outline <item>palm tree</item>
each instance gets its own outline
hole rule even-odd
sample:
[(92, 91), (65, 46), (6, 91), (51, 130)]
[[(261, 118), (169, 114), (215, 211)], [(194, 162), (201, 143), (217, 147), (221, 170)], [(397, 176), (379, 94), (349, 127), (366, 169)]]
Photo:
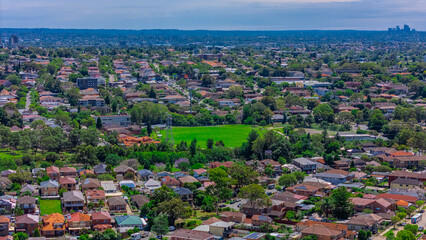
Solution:
[(325, 214), (325, 215), (327, 218), (333, 206), (331, 199), (327, 197), (328, 198), (324, 198), (323, 201), (319, 203), (319, 208), (321, 213)]

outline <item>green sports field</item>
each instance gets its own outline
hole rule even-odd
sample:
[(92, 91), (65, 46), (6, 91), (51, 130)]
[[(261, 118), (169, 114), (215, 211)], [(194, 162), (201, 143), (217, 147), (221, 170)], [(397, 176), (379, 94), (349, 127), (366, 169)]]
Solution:
[[(196, 137), (198, 145), (204, 148), (208, 139), (213, 139), (215, 142), (221, 140), (223, 141), (226, 147), (234, 147), (241, 146), (242, 143), (246, 141), (248, 135), (252, 129), (259, 130), (259, 127), (253, 127), (249, 125), (223, 125), (219, 126), (212, 126), (190, 127), (172, 127), (173, 137), (176, 145), (182, 141), (187, 141), (189, 145), (189, 143)], [(166, 131), (161, 129), (161, 132), (163, 139), (166, 135)]]

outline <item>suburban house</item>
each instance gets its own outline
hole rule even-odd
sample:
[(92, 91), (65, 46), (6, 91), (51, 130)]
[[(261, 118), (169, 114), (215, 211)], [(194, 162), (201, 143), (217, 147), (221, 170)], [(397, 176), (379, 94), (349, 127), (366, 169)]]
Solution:
[(107, 173), (107, 169), (106, 171), (107, 165), (104, 163), (100, 163), (102, 164), (99, 164), (95, 166), (94, 167), (94, 173), (97, 175), (103, 174)]
[(214, 235), (211, 234), (206, 232), (193, 230), (185, 229), (180, 229), (170, 234), (170, 240), (213, 240), (215, 239)]
[(260, 226), (264, 224), (271, 224), (272, 222), (272, 218), (267, 215), (263, 215), (263, 214), (261, 215), (253, 215), (251, 219), (252, 220), (252, 224), (255, 226)]
[(66, 177), (66, 176), (74, 178), (78, 176), (76, 168), (72, 167), (64, 167), (60, 169), (60, 175), (64, 177)]
[(95, 189), (101, 188), (101, 185), (99, 180), (97, 179), (91, 178), (87, 178), (83, 180), (82, 179), (81, 186), (82, 191), (90, 190)]
[(161, 187), (161, 183), (160, 182), (153, 179), (150, 179), (144, 183), (144, 187), (147, 189), (151, 190), (152, 191)]
[(82, 192), (77, 190), (75, 191), (65, 192), (63, 193), (62, 204), (64, 210), (68, 212), (72, 210), (76, 211), (83, 210), (85, 205), (85, 199)]
[(102, 231), (106, 229), (112, 228), (111, 221), (111, 217), (109, 212), (99, 211), (101, 212), (93, 212), (91, 216), (93, 229), (98, 231)]
[(139, 170), (138, 173), (142, 181), (143, 180), (147, 180), (153, 178), (155, 176), (153, 172), (147, 169), (141, 169), (143, 170)]
[(59, 213), (53, 213), (49, 215), (43, 216), (42, 221), (42, 223), (41, 234), (46, 237), (56, 237), (64, 235), (66, 230), (66, 226), (65, 219), (64, 215), (63, 215)]
[(74, 213), (72, 213), (67, 220), (69, 233), (74, 235), (78, 235), (81, 230), (84, 229), (91, 229), (91, 218), (89, 215), (78, 212)]
[(48, 180), (50, 181), (41, 182), (40, 185), (40, 196), (57, 196), (59, 192), (59, 187), (60, 187), (58, 182), (56, 181)]
[(337, 184), (343, 183), (349, 180), (350, 179), (349, 172), (342, 170), (333, 169), (325, 172), (319, 173), (314, 174), (313, 177), (329, 182), (334, 185), (339, 185)]
[(32, 196), (39, 196), (39, 187), (38, 185), (24, 184), (21, 189), (20, 192), (22, 194), (29, 192)]
[(109, 208), (110, 211), (113, 212), (126, 212), (127, 206), (127, 204), (123, 197), (110, 197), (112, 198), (108, 198), (107, 201)]
[(318, 225), (314, 225), (306, 228), (301, 231), (301, 233), (302, 237), (311, 236), (316, 236), (316, 240), (328, 240), (341, 239), (345, 239), (345, 232), (343, 231), (333, 229), (325, 227), (325, 226)]
[(193, 193), (190, 189), (182, 187), (178, 187), (180, 188), (175, 188), (174, 191), (176, 193), (179, 195), (182, 201), (187, 202), (191, 205), (192, 205), (193, 201)]
[(315, 172), (317, 168), (317, 163), (306, 158), (295, 158), (297, 159), (293, 159), (293, 164), (298, 167), (303, 171), (310, 173)]
[(22, 209), (25, 215), (26, 214), (35, 214), (36, 210), (37, 199), (33, 197), (29, 196), (25, 196), (18, 198), (16, 202), (16, 206)]
[(115, 168), (114, 169), (115, 174), (116, 172), (116, 176), (117, 180), (129, 179), (133, 180), (135, 177), (136, 171), (132, 168), (128, 166), (124, 165), (121, 165)]
[(60, 176), (60, 172), (58, 167), (52, 166), (46, 168), (46, 172), (48, 176), (51, 179), (49, 180), (54, 180), (58, 181)]
[(9, 235), (9, 233), (10, 219), (8, 217), (4, 216), (0, 216), (0, 236), (5, 236)]
[(62, 189), (66, 189), (67, 191), (71, 191), (76, 190), (76, 179), (72, 177), (67, 176), (59, 179), (60, 188)]
[(103, 127), (129, 127), (127, 126), (131, 125), (130, 116), (128, 115), (106, 115), (108, 116), (103, 116), (95, 117), (95, 121), (97, 121), (98, 118), (100, 118), (102, 123)]
[(230, 233), (232, 233), (233, 226), (237, 224), (233, 222), (228, 222), (218, 221), (220, 222), (216, 222), (209, 225), (209, 232), (214, 235), (217, 236), (225, 238), (228, 238)]
[(91, 189), (93, 190), (89, 190), (85, 191), (86, 201), (88, 203), (92, 203), (96, 205), (98, 205), (102, 200), (104, 203), (106, 198), (104, 190), (96, 189)]
[(416, 179), (402, 178), (397, 178), (397, 179), (390, 182), (390, 186), (391, 188), (402, 189), (412, 189), (418, 187), (423, 187), (423, 182), (420, 181)]
[(105, 194), (113, 194), (117, 192), (117, 188), (113, 181), (101, 181), (101, 186), (104, 190)]
[(202, 177), (203, 176), (207, 176), (207, 170), (203, 168), (199, 169), (194, 169), (193, 172), (195, 173), (192, 175), (196, 178)]
[(33, 236), (35, 229), (39, 227), (39, 224), (40, 218), (38, 215), (24, 214), (25, 215), (18, 216), (16, 217), (15, 226), (15, 232), (23, 232), (28, 234), (29, 236)]
[(161, 183), (161, 185), (164, 185), (170, 188), (175, 188), (180, 186), (180, 182), (176, 179), (174, 177), (168, 176), (164, 176), (159, 179)]
[(183, 187), (185, 183), (191, 183), (200, 182), (197, 179), (192, 176), (183, 176), (185, 177), (181, 177), (178, 179), (180, 183), (180, 186)]
[(366, 209), (370, 209), (371, 210), (375, 213), (387, 213), (395, 209), (393, 202), (394, 201), (389, 201), (383, 198), (376, 199), (358, 198), (353, 198), (352, 197), (351, 202), (354, 206), (354, 210), (357, 212), (362, 212)]
[(324, 196), (328, 194), (331, 190), (331, 189), (330, 185), (324, 183), (314, 182), (303, 182), (303, 183), (295, 185), (291, 187), (286, 188), (286, 191), (290, 192), (294, 194), (300, 195), (308, 197), (313, 196)]
[(220, 213), (220, 219), (223, 221), (227, 222), (231, 222), (242, 223), (246, 218), (246, 214), (245, 214), (241, 212), (235, 212), (225, 211)]
[(379, 226), (383, 221), (383, 218), (373, 213), (369, 214), (360, 214), (353, 217), (348, 220), (345, 224), (348, 225), (348, 229), (357, 231), (362, 230), (368, 230), (372, 232), (373, 233), (377, 233)]
[(129, 215), (125, 215), (121, 216), (117, 216), (115, 217), (115, 221), (118, 227), (121, 228), (136, 228), (143, 229), (145, 224), (143, 222), (139, 216)]
[(137, 209), (140, 209), (144, 204), (149, 203), (149, 198), (147, 196), (140, 194), (135, 195), (131, 196), (131, 202), (132, 202), (134, 206), (136, 206)]

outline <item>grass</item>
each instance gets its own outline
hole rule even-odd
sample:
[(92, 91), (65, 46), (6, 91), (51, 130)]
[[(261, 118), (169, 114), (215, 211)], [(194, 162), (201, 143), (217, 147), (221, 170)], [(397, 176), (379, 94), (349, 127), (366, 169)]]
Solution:
[(54, 213), (62, 213), (61, 203), (60, 200), (40, 200), (40, 212), (41, 216), (46, 215), (48, 215)]
[[(185, 141), (189, 144), (194, 138), (197, 139), (197, 144), (205, 149), (206, 143), (208, 139), (213, 139), (215, 142), (221, 140), (223, 141), (226, 147), (234, 147), (241, 146), (242, 143), (246, 141), (248, 135), (252, 129), (259, 130), (260, 128), (247, 125), (223, 125), (219, 126), (212, 126), (190, 127), (172, 127), (173, 136), (175, 144)], [(167, 135), (165, 130), (160, 130), (163, 138)]]
[(15, 151), (7, 149), (1, 149), (0, 152), (0, 158), (13, 158), (11, 159), (21, 158), (22, 156), (21, 152), (19, 151)]

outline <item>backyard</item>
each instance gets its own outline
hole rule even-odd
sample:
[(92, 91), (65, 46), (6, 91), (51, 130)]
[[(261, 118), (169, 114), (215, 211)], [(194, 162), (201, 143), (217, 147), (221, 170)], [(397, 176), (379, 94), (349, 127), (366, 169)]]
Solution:
[(61, 203), (60, 200), (40, 200), (40, 214), (41, 216), (50, 214), (55, 213), (62, 213)]

